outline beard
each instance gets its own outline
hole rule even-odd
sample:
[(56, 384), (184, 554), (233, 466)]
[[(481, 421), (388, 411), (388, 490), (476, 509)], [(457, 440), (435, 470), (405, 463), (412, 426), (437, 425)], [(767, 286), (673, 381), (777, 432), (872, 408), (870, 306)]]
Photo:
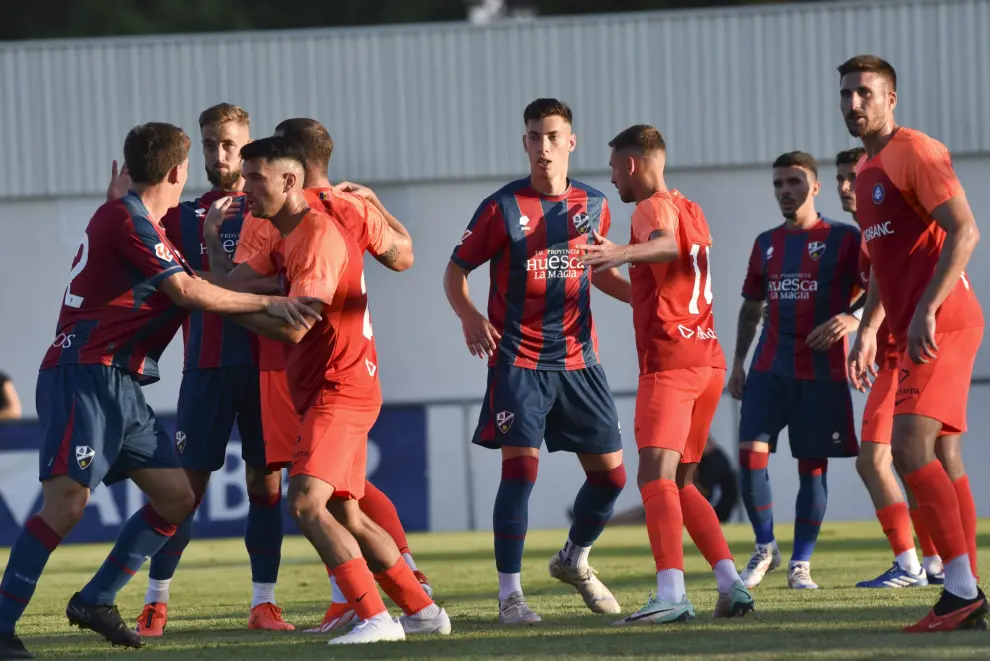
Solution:
[(225, 173), (217, 169), (206, 168), (206, 172), (208, 180), (214, 187), (224, 191), (233, 191), (234, 187), (241, 178), (241, 172), (239, 169), (235, 170), (231, 170)]

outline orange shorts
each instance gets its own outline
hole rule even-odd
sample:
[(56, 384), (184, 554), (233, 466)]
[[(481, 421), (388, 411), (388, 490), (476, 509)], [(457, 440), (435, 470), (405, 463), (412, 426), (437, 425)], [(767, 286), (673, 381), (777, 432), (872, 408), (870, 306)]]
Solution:
[(678, 451), (681, 455), (681, 463), (696, 463), (700, 461), (706, 445), (712, 421), (718, 405), (725, 382), (725, 369), (706, 367), (662, 371), (640, 376), (636, 402), (634, 426), (637, 446), (640, 450), (646, 447), (654, 447)]
[(863, 416), (861, 438), (862, 442), (869, 442), (889, 445), (891, 441), (895, 397), (897, 389), (896, 375), (898, 371), (896, 365), (887, 364), (882, 365), (869, 392)]
[(276, 371), (260, 371), (260, 379), (262, 418), (262, 425), (265, 442), (266, 463), (270, 469), (278, 469), (291, 465), (296, 441), (299, 436), (301, 418), (294, 408), (290, 396), (286, 372), (282, 370)]
[(299, 441), (293, 454), (290, 476), (307, 475), (325, 482), (334, 488), (334, 497), (358, 500), (363, 497), (366, 474), (368, 434), (378, 418), (380, 406), (362, 408), (343, 406), (333, 401), (329, 394), (321, 394), (317, 402), (307, 410), (303, 417)]
[(894, 415), (917, 415), (932, 418), (942, 423), (944, 433), (964, 433), (967, 429), (966, 410), (975, 359), (983, 337), (983, 327), (975, 327), (935, 334), (935, 342), (938, 347), (937, 358), (926, 364), (914, 364), (904, 351), (898, 365), (898, 383), (894, 404)]

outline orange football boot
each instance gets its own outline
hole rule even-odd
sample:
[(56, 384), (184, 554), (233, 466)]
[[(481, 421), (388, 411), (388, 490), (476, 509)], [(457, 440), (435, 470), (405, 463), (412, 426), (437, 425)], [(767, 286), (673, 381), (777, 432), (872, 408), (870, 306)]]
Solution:
[(168, 622), (168, 603), (163, 603), (153, 602), (145, 605), (137, 621), (136, 632), (143, 637), (161, 637)]
[(305, 633), (330, 633), (345, 629), (353, 622), (357, 621), (357, 614), (348, 603), (335, 603), (330, 605), (326, 612), (320, 625), (310, 629), (305, 630)]
[(972, 600), (966, 600), (944, 590), (939, 601), (932, 610), (922, 620), (902, 630), (909, 633), (926, 633), (945, 632), (959, 630), (987, 629), (988, 602), (982, 590), (978, 590), (978, 596)]
[(272, 603), (266, 602), (252, 608), (248, 624), (248, 630), (291, 631), (295, 629), (295, 626), (285, 621), (282, 615), (283, 612), (281, 608)]

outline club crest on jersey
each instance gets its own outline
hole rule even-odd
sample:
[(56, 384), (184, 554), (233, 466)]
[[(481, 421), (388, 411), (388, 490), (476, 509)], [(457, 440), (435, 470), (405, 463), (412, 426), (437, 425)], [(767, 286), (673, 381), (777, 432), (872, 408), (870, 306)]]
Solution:
[(809, 243), (807, 247), (809, 255), (812, 259), (817, 261), (822, 255), (825, 251), (827, 245), (823, 242), (818, 241), (814, 241)]
[(165, 244), (160, 242), (155, 247), (155, 253), (158, 258), (164, 261), (169, 262), (173, 262), (173, 256), (171, 251)]
[(77, 463), (80, 469), (85, 470), (91, 465), (95, 456), (95, 451), (90, 446), (75, 446), (75, 455)]
[(507, 411), (501, 411), (496, 414), (496, 422), (499, 429), (503, 434), (508, 432), (512, 425), (514, 420), (514, 414)]
[(885, 193), (884, 189), (881, 183), (877, 183), (874, 187), (872, 193), (872, 198), (874, 203), (878, 205), (882, 203), (884, 199)]
[(574, 215), (572, 220), (575, 228), (579, 234), (586, 234), (590, 228), (590, 219), (588, 214), (581, 212), (574, 214)]
[(177, 431), (175, 435), (175, 445), (176, 449), (179, 453), (183, 453), (186, 446), (186, 434), (182, 431)]

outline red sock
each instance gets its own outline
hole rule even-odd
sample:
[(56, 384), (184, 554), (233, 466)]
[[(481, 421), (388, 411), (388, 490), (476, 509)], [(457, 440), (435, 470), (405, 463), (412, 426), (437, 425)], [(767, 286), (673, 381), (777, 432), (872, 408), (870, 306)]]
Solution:
[(963, 531), (966, 539), (969, 558), (973, 575), (977, 577), (977, 550), (976, 535), (977, 515), (975, 503), (972, 494), (968, 475), (964, 475), (953, 482), (958, 501)]
[(434, 603), (424, 590), (405, 561), (400, 557), (393, 566), (384, 572), (375, 573), (374, 578), (393, 602), (401, 608), (406, 615), (415, 614)]
[(359, 506), (362, 512), (389, 534), (395, 542), (401, 553), (409, 553), (409, 547), (405, 532), (394, 505), (387, 495), (382, 492), (370, 482), (366, 480), (364, 496), (359, 500)]
[(923, 557), (933, 557), (939, 555), (931, 535), (925, 525), (923, 518), (918, 507), (910, 509), (910, 516), (922, 551)]
[(373, 576), (363, 558), (356, 558), (340, 565), (333, 570), (333, 574), (337, 581), (338, 586), (349, 604), (353, 607), (358, 616), (362, 620), (367, 620), (387, 610), (379, 593)]
[(968, 552), (966, 540), (962, 527), (958, 499), (953, 485), (940, 462), (936, 460), (905, 476), (905, 480), (911, 490), (915, 495), (924, 525), (932, 536), (938, 553), (946, 564), (958, 557)]
[(723, 533), (719, 520), (711, 505), (694, 485), (689, 485), (680, 490), (680, 501), (683, 519), (685, 525), (692, 540), (713, 569), (720, 560), (733, 559)]
[(876, 510), (877, 517), (888, 540), (895, 556), (914, 548), (914, 542), (911, 527), (911, 519), (907, 504), (902, 502)]
[(660, 479), (647, 483), (641, 490), (645, 510), (647, 532), (656, 563), (657, 572), (667, 569), (683, 569), (683, 545), (682, 541), (683, 515), (681, 508), (679, 492), (675, 482), (671, 480)]

